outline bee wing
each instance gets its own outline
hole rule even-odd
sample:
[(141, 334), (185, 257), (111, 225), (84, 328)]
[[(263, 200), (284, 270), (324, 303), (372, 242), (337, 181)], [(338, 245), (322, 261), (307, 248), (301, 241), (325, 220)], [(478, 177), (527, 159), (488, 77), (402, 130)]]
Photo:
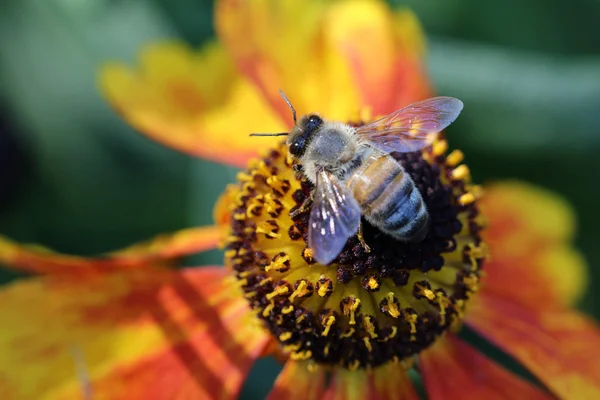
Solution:
[(325, 265), (331, 262), (341, 251), (350, 236), (356, 233), (359, 226), (361, 214), (359, 206), (353, 195), (347, 187), (339, 183), (335, 177), (328, 171), (322, 169), (317, 172), (317, 180), (309, 222), (308, 245), (313, 250), (315, 259)]
[(371, 123), (356, 128), (356, 133), (371, 142), (380, 149), (386, 152), (411, 152), (419, 150), (431, 144), (439, 132), (451, 124), (458, 116), (463, 108), (463, 104), (460, 100), (450, 97), (434, 97), (405, 107)]

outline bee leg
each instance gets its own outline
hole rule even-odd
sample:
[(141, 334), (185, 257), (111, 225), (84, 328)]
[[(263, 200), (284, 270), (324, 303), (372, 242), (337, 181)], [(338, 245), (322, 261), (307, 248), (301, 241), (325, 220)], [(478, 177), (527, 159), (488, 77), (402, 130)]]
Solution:
[(363, 229), (362, 220), (359, 225), (358, 234), (357, 232), (357, 237), (360, 243), (364, 249), (367, 253), (370, 253), (371, 249), (370, 248), (367, 244), (364, 239), (363, 233)]
[(305, 211), (310, 207), (313, 202), (313, 192), (311, 192), (310, 196), (304, 200), (304, 202), (295, 210), (289, 214), (292, 219), (294, 218)]

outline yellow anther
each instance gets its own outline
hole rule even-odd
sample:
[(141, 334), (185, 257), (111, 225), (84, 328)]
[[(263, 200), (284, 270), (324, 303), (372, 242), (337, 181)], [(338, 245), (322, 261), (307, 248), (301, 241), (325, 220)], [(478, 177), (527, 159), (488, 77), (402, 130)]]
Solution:
[(373, 349), (371, 343), (370, 344), (370, 339), (368, 337), (364, 337), (363, 340), (368, 351), (371, 352), (372, 352)]
[(453, 167), (457, 165), (464, 160), (464, 155), (462, 151), (458, 150), (453, 150), (446, 158), (446, 163), (448, 166)]
[(279, 340), (281, 341), (285, 341), (291, 338), (292, 337), (292, 333), (290, 332), (285, 332), (279, 335)]
[(268, 265), (265, 267), (265, 271), (268, 272), (272, 270), (279, 271), (284, 268), (287, 268), (286, 262), (289, 262), (290, 258), (289, 255), (286, 255), (282, 257), (278, 257)]
[(368, 280), (366, 285), (369, 289), (374, 290), (375, 290), (379, 288), (379, 284), (376, 278), (372, 276), (368, 278)]
[(272, 281), (272, 277), (268, 277), (263, 279), (259, 282), (259, 286), (263, 286)]
[(246, 214), (244, 213), (233, 213), (232, 218), (238, 221), (242, 221), (246, 219)]
[(358, 370), (358, 369), (360, 365), (360, 361), (359, 360), (355, 360), (347, 366), (350, 371), (354, 371)]
[(314, 255), (314, 251), (310, 248), (305, 248), (303, 251), (302, 255), (304, 258), (313, 259)]
[(325, 347), (324, 348), (323, 352), (325, 356), (328, 356), (329, 354), (331, 343), (327, 343)]
[(281, 237), (281, 234), (277, 233), (274, 229), (275, 227), (270, 223), (266, 221), (264, 221), (257, 224), (256, 228), (256, 232), (264, 234), (268, 237), (273, 238), (277, 238)]
[(245, 182), (247, 183), (243, 183), (241, 193), (242, 195), (246, 196), (248, 195), (255, 190), (256, 186), (254, 183), (255, 182)]
[(266, 295), (267, 300), (271, 300), (276, 297), (283, 294), (287, 293), (289, 290), (290, 289), (286, 286), (279, 286), (272, 292)]
[(291, 165), (293, 164), (294, 160), (294, 158), (288, 153), (286, 156), (286, 164)]
[(396, 326), (393, 326), (391, 327), (392, 331), (388, 337), (390, 338), (394, 338), (396, 335), (398, 330)]
[(465, 193), (459, 197), (458, 202), (461, 206), (465, 206), (471, 204), (475, 201), (475, 196), (471, 193)]
[(454, 180), (466, 180), (470, 176), (470, 172), (468, 167), (465, 165), (461, 165), (457, 167), (452, 171), (451, 175)]
[(251, 275), (251, 271), (241, 271), (243, 272), (239, 272), (238, 275), (241, 278), (246, 278)]
[(394, 318), (398, 318), (401, 314), (401, 313), (396, 303), (393, 292), (389, 292), (386, 297), (387, 299), (387, 304), (385, 307), (390, 316)]
[(240, 288), (248, 283), (247, 279), (238, 279), (240, 280), (236, 280), (233, 284), (233, 286)]
[(268, 317), (270, 313), (274, 308), (274, 302), (270, 302), (264, 309), (262, 312), (262, 316), (266, 318), (267, 317)]
[(289, 189), (289, 183), (280, 180), (277, 176), (273, 175), (268, 177), (266, 181), (268, 185), (277, 191), (283, 194), (285, 192), (285, 188), (288, 187)]
[(245, 172), (239, 172), (236, 176), (237, 180), (240, 182), (247, 182), (252, 180), (252, 176), (248, 174)]
[(355, 330), (354, 328), (350, 328), (350, 329), (339, 336), (342, 338), (348, 338), (352, 336), (355, 332)]
[(425, 296), (428, 300), (433, 300), (435, 299), (435, 295), (433, 291), (417, 283), (417, 284), (414, 285), (419, 289), (421, 295)]
[(225, 251), (224, 255), (226, 259), (230, 259), (234, 258), (237, 254), (237, 251), (233, 249), (230, 249)]
[(436, 296), (436, 300), (440, 309), (439, 313), (440, 317), (440, 323), (443, 325), (447, 324), (446, 323), (446, 308), (451, 304), (449, 300), (443, 293), (437, 291)]
[(283, 346), (283, 351), (287, 353), (295, 352), (296, 351), (300, 349), (301, 345), (301, 343), (294, 343), (296, 344), (291, 344)]
[(335, 322), (335, 316), (332, 315), (328, 317), (327, 318), (324, 324), (325, 328), (321, 335), (323, 336), (327, 336), (330, 331), (331, 327)]
[(289, 306), (283, 308), (282, 311), (283, 314), (288, 314), (294, 311), (294, 307), (293, 305), (289, 305)]
[(299, 352), (293, 352), (290, 354), (290, 358), (293, 360), (306, 360), (312, 357), (312, 352), (309, 350), (305, 350), (307, 351)]
[(405, 316), (406, 321), (410, 324), (410, 332), (411, 334), (415, 334), (416, 332), (416, 326), (417, 318), (418, 318), (416, 314), (409, 314)]
[(377, 333), (375, 331), (375, 327), (370, 316), (366, 316), (363, 320), (363, 325), (365, 330), (366, 330), (370, 337), (374, 339), (378, 337)]
[(433, 143), (432, 151), (435, 156), (440, 156), (444, 154), (447, 151), (448, 147), (446, 140), (438, 140)]
[(329, 293), (329, 285), (320, 285), (317, 292), (319, 296), (324, 297)]
[(290, 295), (289, 300), (292, 301), (297, 297), (299, 296), (303, 296), (309, 293), (310, 292), (307, 288), (308, 286), (306, 281), (302, 279), (298, 285), (298, 286), (294, 292)]
[(471, 256), (477, 258), (486, 258), (489, 254), (489, 249), (485, 243), (482, 243), (478, 246), (473, 246), (469, 248), (468, 253)]
[(259, 175), (264, 177), (271, 176), (270, 169), (263, 160), (261, 160), (256, 167), (252, 172), (253, 175)]
[(355, 315), (356, 311), (360, 305), (360, 299), (359, 299), (355, 297), (349, 297), (344, 300), (343, 305), (343, 313), (345, 316), (349, 316), (349, 324), (352, 325), (356, 324)]
[(256, 201), (253, 201), (252, 203), (248, 205), (246, 213), (246, 217), (250, 218), (256, 215), (260, 214), (261, 210), (262, 210), (263, 206), (260, 202)]

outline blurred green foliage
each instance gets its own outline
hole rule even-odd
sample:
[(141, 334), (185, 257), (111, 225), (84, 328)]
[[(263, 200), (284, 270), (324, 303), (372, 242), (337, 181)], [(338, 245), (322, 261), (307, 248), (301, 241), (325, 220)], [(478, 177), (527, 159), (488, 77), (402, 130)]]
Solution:
[[(159, 39), (180, 38), (196, 46), (212, 35), (212, 2), (185, 0), (45, 0), (4, 0), (0, 17), (0, 109), (2, 120), (0, 143), (15, 148), (6, 138), (12, 134), (22, 146), (28, 166), (18, 162), (0, 164), (0, 186), (13, 192), (12, 201), (0, 203), (0, 232), (20, 241), (41, 243), (64, 252), (88, 254), (114, 249), (162, 232), (211, 222), (212, 204), (234, 174), (233, 169), (188, 157), (149, 141), (129, 128), (102, 100), (96, 86), (96, 70), (103, 61), (115, 59), (133, 61), (140, 45)], [(597, 22), (600, 18), (600, 1), (512, 0), (485, 3), (473, 0), (393, 0), (393, 6), (408, 5), (416, 11), (430, 37), (428, 65), (438, 93), (459, 97), (467, 104), (463, 115), (449, 130), (450, 146), (463, 148), (475, 179), (481, 182), (515, 177), (548, 187), (566, 197), (575, 208), (580, 222), (577, 243), (589, 260), (592, 271), (591, 285), (600, 284), (600, 219), (598, 215), (600, 152), (600, 36), (597, 32)], [(590, 290), (581, 307), (600, 318), (600, 297)], [(245, 393), (259, 397), (267, 388), (251, 379)], [(215, 252), (192, 260), (198, 263), (219, 263), (221, 255)], [(9, 180), (19, 175), (23, 184), (9, 187)], [(275, 371), (277, 367), (266, 362), (266, 370)], [(7, 280), (13, 276), (3, 272), (2, 279)]]

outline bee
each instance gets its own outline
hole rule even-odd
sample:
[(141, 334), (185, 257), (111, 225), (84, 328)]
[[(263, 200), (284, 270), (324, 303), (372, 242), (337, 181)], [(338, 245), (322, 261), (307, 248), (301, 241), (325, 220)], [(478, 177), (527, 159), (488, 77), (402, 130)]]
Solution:
[(298, 161), (305, 176), (315, 187), (310, 197), (299, 209), (305, 209), (312, 203), (309, 219), (308, 244), (318, 262), (327, 265), (337, 257), (350, 237), (356, 234), (368, 250), (362, 238), (361, 217), (384, 233), (400, 241), (409, 242), (420, 242), (428, 232), (429, 214), (421, 193), (410, 176), (390, 153), (397, 152), (415, 152), (431, 144), (438, 133), (451, 124), (464, 108), (460, 100), (450, 97), (436, 97), (415, 103), (365, 125), (355, 127), (336, 121), (328, 121), (316, 114), (303, 115), (298, 121), (295, 110), (288, 98), (280, 92), (292, 112), (295, 125), (289, 133), (257, 134), (252, 136), (287, 136), (286, 142), (290, 155)]

